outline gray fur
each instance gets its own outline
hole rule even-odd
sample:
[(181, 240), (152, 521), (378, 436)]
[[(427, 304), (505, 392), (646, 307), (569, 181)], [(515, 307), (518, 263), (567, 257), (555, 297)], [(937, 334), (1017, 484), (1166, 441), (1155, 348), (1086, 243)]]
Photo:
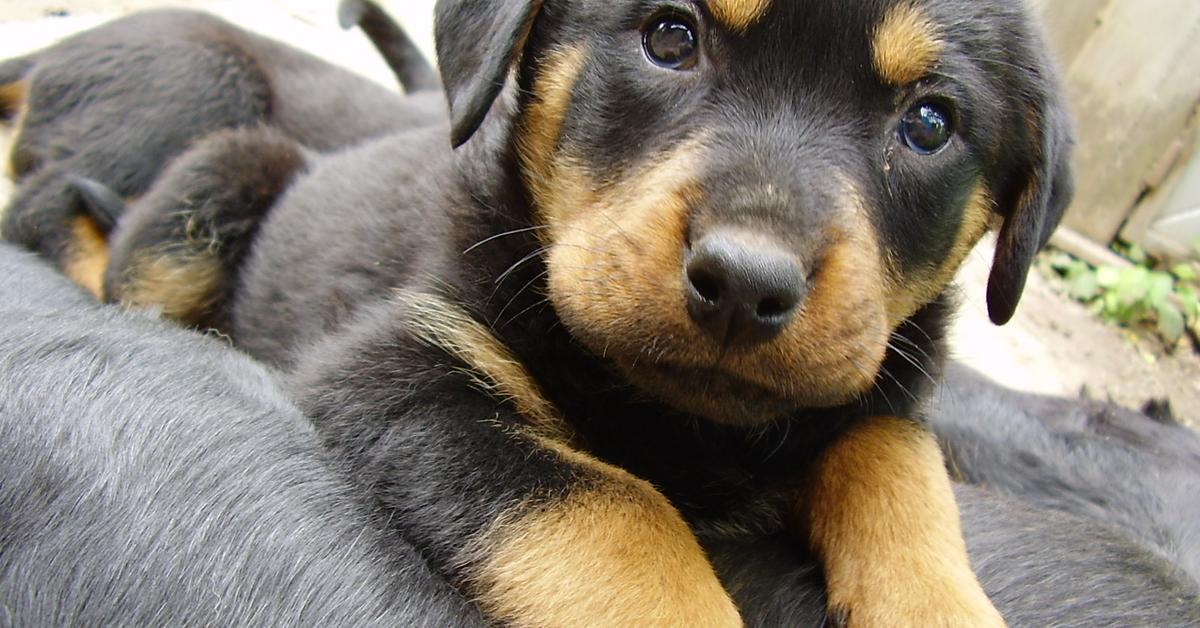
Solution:
[(1200, 437), (1179, 424), (1158, 422), (1147, 415), (1106, 403), (1033, 395), (1003, 388), (960, 365), (948, 368), (931, 413), (931, 425), (946, 449), (951, 470), (969, 483), (981, 485), (1041, 507), (1071, 513), (1117, 529), (1186, 570), (1194, 579), (1200, 580)]
[(219, 626), (440, 626), (480, 624), (476, 611), (429, 570), (407, 541), (383, 532), (321, 450), (311, 426), (280, 393), (272, 373), (212, 338), (204, 338), (156, 321), (93, 304), (85, 294), (30, 255), (0, 248), (0, 507), (0, 626), (98, 625)]

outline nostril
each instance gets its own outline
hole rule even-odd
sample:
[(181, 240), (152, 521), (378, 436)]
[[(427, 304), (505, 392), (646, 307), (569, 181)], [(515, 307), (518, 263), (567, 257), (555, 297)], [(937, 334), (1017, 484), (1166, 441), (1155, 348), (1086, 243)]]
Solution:
[(758, 318), (765, 320), (775, 320), (787, 316), (793, 308), (793, 302), (784, 298), (768, 297), (759, 302), (756, 309), (756, 314)]
[(713, 304), (717, 303), (720, 299), (721, 294), (720, 282), (708, 272), (701, 270), (692, 270), (688, 275), (690, 282), (700, 297), (708, 303)]

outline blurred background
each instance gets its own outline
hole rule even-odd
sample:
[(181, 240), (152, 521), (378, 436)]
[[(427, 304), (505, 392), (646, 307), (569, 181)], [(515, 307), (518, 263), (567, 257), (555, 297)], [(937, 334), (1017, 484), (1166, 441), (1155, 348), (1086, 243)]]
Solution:
[[(1198, 288), (1200, 236), (1200, 0), (1028, 0), (1044, 20), (1051, 47), (1058, 58), (1078, 132), (1076, 199), (1062, 227), (1034, 272), (1016, 319), (1003, 329), (988, 323), (983, 293), (991, 257), (990, 242), (979, 246), (960, 275), (964, 305), (952, 337), (955, 356), (1011, 387), (1056, 394), (1088, 394), (1136, 406), (1152, 398), (1169, 400), (1182, 420), (1195, 426), (1200, 417), (1200, 359), (1197, 354), (1200, 314)], [(285, 41), (394, 87), (392, 75), (361, 33), (340, 31), (336, 22), (336, 0), (198, 0), (167, 2), (148, 0), (0, 0), (0, 59), (34, 50), (69, 34), (126, 13), (165, 4), (208, 10), (247, 28)], [(432, 0), (383, 0), (383, 4), (427, 51), (432, 51)], [(7, 196), (9, 182), (0, 180), (0, 202)]]

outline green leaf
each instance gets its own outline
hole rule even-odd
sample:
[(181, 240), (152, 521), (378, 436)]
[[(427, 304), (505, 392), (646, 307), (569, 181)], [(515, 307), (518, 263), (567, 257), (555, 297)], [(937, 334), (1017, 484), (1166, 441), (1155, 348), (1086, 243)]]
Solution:
[(1136, 264), (1146, 264), (1148, 257), (1144, 249), (1136, 244), (1131, 244), (1126, 253), (1127, 257)]
[(1149, 271), (1143, 267), (1133, 267), (1119, 272), (1118, 282), (1115, 287), (1118, 297), (1122, 303), (1128, 306), (1137, 303), (1145, 298), (1149, 290)]
[(1097, 278), (1100, 286), (1107, 289), (1114, 288), (1120, 282), (1121, 274), (1117, 268), (1109, 266), (1102, 266), (1097, 269)]
[(1057, 251), (1047, 255), (1046, 258), (1050, 265), (1052, 267), (1059, 270), (1064, 270), (1070, 267), (1076, 260), (1069, 254), (1061, 251)]
[(1173, 278), (1170, 274), (1162, 272), (1152, 272), (1149, 276), (1149, 282), (1144, 300), (1147, 305), (1152, 308), (1156, 308), (1160, 305), (1167, 302), (1175, 287), (1175, 282)]
[(1172, 274), (1181, 281), (1188, 282), (1192, 282), (1198, 280), (1198, 275), (1195, 268), (1192, 264), (1178, 264), (1170, 270)]
[(1119, 320), (1119, 314), (1121, 307), (1120, 300), (1115, 292), (1106, 292), (1103, 297), (1103, 313), (1105, 317), (1111, 320)]
[(1095, 273), (1088, 272), (1078, 274), (1069, 280), (1069, 293), (1072, 298), (1082, 301), (1090, 301), (1101, 294), (1101, 289)]
[(1157, 308), (1158, 320), (1158, 330), (1160, 335), (1172, 346), (1181, 339), (1186, 330), (1186, 322), (1182, 313), (1173, 305), (1169, 303), (1165, 303)]
[(1180, 300), (1189, 319), (1195, 320), (1200, 318), (1200, 296), (1194, 288), (1187, 286), (1177, 286), (1176, 294)]

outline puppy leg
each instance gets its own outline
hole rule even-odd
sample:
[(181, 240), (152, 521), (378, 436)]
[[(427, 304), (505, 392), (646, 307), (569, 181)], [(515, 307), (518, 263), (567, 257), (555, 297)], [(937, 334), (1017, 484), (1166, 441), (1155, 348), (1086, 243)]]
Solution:
[(301, 146), (282, 134), (265, 127), (214, 132), (176, 160), (143, 198), (127, 211), (112, 236), (111, 259), (104, 278), (104, 299), (132, 308), (155, 309), (168, 318), (189, 326), (222, 329), (237, 270), (251, 245), (263, 218), (297, 173), (306, 168), (307, 158)]
[(503, 626), (739, 626), (741, 619), (689, 527), (667, 499), (646, 482), (590, 456), (555, 437), (553, 412), (525, 371), (487, 329), (450, 304), (427, 298), (423, 307), (413, 308), (413, 296), (363, 312), (353, 328), (307, 351), (291, 386), (305, 414), (311, 418), (332, 450), (344, 455), (355, 478), (382, 504), (382, 517), (420, 548), (430, 563), (475, 600), (490, 618)]
[(958, 511), (944, 462), (934, 437), (915, 423), (895, 418), (873, 417), (851, 431), (822, 455), (808, 486), (807, 519), (812, 544), (824, 566), (831, 614), (844, 618), (849, 626), (976, 627), (1005, 625), (983, 591), (971, 567), (961, 531)]

